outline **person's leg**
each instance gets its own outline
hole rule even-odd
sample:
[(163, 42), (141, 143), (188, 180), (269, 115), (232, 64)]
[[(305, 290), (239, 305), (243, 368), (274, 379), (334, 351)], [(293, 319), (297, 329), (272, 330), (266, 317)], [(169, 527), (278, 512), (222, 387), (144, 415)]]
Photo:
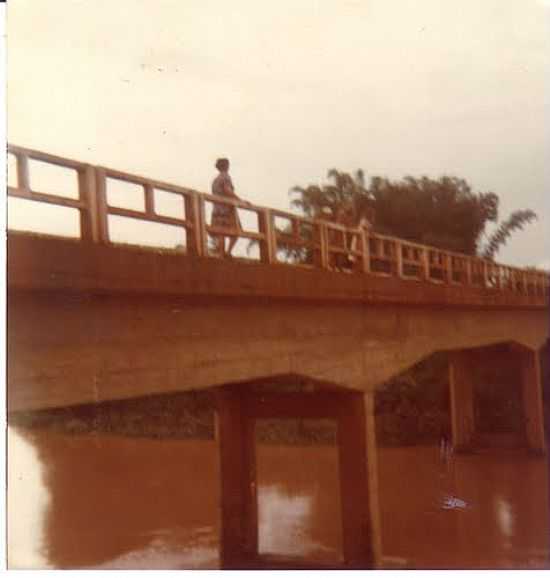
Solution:
[(238, 240), (238, 237), (231, 237), (229, 243), (229, 245), (227, 251), (228, 256), (231, 256), (231, 253)]
[[(238, 215), (235, 210), (233, 217), (233, 228), (237, 230), (237, 232), (242, 232), (242, 227)], [(232, 256), (231, 254), (234, 247), (238, 241), (239, 237), (233, 236), (230, 238), (229, 245), (227, 251), (227, 256)]]
[(222, 235), (216, 237), (216, 248), (217, 252), (221, 257), (225, 256), (226, 253), (225, 248), (225, 237)]
[[(223, 235), (219, 235), (210, 235), (213, 242), (213, 250), (216, 255), (223, 257), (225, 250), (225, 239)], [(223, 216), (220, 212), (220, 208), (216, 206), (213, 212), (211, 222), (211, 226), (217, 228), (224, 227), (224, 220)]]

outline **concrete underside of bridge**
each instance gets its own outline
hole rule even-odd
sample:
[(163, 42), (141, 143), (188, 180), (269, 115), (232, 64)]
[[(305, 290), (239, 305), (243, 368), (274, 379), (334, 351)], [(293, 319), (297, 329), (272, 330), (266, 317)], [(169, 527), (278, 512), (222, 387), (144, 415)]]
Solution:
[(507, 304), (507, 297), (479, 289), (440, 286), (429, 283), (372, 276), (303, 270), (298, 268), (189, 258), (179, 255), (24, 235), (11, 235), (8, 242), (8, 410), (13, 411), (62, 406), (201, 388), (284, 375), (299, 375), (361, 391), (372, 391), (375, 387), (435, 351), (467, 349), (505, 342), (514, 342), (536, 352), (548, 337), (548, 309), (525, 301), (521, 306)]

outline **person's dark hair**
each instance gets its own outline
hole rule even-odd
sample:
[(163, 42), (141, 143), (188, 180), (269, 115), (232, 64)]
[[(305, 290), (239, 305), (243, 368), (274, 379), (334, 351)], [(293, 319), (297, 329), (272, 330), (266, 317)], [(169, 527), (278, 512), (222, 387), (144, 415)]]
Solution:
[(226, 158), (218, 158), (215, 164), (215, 168), (220, 171), (225, 170), (227, 170), (229, 166), (229, 160)]

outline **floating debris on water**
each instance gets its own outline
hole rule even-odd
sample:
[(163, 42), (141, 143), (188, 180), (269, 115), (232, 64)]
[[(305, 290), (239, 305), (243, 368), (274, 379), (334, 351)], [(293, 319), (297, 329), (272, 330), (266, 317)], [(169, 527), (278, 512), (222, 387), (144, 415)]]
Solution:
[(470, 507), (465, 501), (459, 498), (452, 496), (447, 496), (443, 498), (442, 509), (457, 509), (462, 510), (466, 509)]

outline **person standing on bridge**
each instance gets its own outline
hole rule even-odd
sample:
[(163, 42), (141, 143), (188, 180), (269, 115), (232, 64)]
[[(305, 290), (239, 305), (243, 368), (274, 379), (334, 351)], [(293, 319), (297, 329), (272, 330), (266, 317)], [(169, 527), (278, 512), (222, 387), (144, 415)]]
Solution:
[[(212, 214), (211, 225), (218, 228), (227, 229), (235, 234), (230, 237), (230, 241), (226, 253), (225, 246), (225, 235), (215, 235), (217, 250), (222, 257), (226, 256), (230, 257), (233, 249), (238, 240), (237, 234), (241, 232), (242, 228), (236, 207), (226, 204), (219, 204), (215, 203)], [(230, 164), (228, 158), (221, 158), (216, 161), (215, 166), (219, 173), (212, 183), (211, 191), (213, 195), (240, 200), (235, 193), (232, 181), (229, 172)], [(247, 201), (246, 205), (251, 205)]]

